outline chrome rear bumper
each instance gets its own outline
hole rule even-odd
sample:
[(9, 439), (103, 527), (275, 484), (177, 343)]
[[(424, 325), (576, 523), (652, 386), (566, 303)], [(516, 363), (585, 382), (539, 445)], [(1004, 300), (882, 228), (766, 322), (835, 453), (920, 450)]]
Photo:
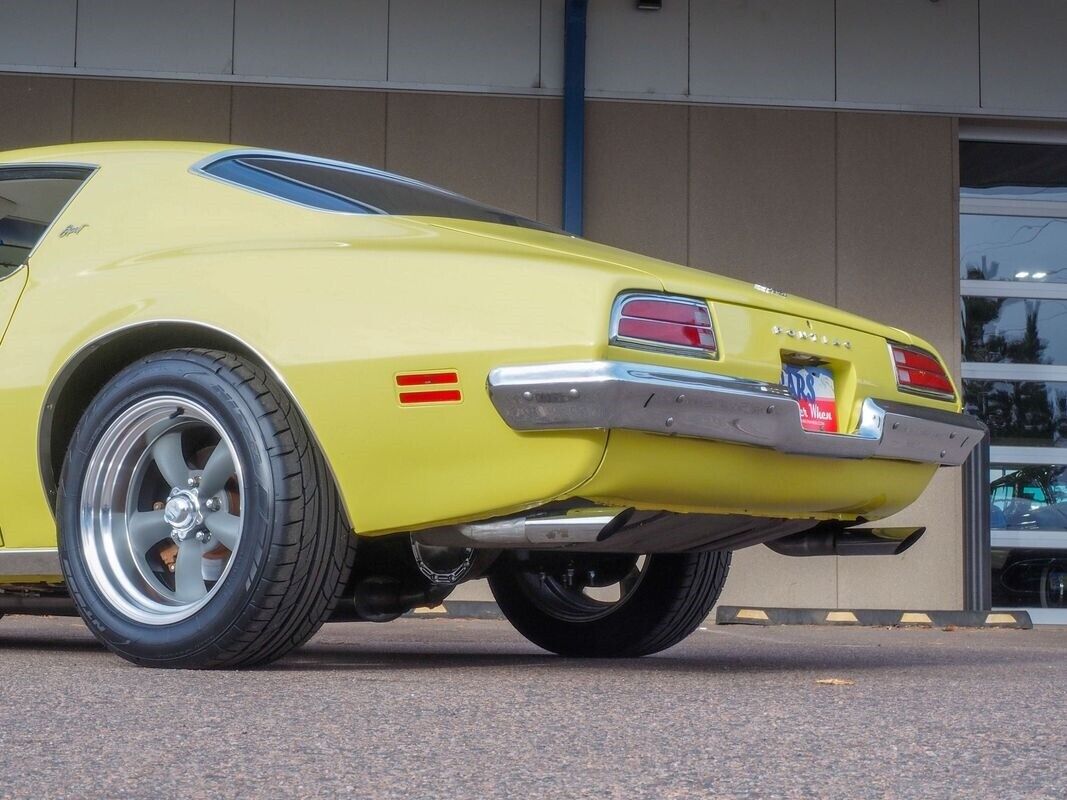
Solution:
[(877, 458), (960, 466), (983, 435), (984, 426), (968, 415), (891, 401), (865, 399), (859, 428), (852, 434), (831, 434), (806, 431), (801, 426), (800, 407), (783, 386), (692, 371), (612, 361), (598, 361), (497, 368), (489, 374), (488, 387), (491, 400), (507, 424), (515, 430), (624, 429), (767, 447), (785, 453), (828, 458), (862, 459)]

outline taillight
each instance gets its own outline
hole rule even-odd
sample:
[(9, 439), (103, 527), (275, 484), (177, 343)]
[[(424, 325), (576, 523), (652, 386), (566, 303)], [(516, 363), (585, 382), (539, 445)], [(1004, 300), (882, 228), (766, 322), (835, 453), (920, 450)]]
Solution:
[(899, 390), (930, 395), (951, 400), (956, 398), (952, 383), (938, 359), (926, 351), (912, 347), (890, 343), (890, 351), (893, 359), (897, 383)]
[(646, 294), (624, 294), (617, 299), (612, 316), (611, 343), (617, 345), (677, 353), (685, 355), (713, 358), (717, 355), (717, 344), (708, 307), (705, 302), (689, 298)]

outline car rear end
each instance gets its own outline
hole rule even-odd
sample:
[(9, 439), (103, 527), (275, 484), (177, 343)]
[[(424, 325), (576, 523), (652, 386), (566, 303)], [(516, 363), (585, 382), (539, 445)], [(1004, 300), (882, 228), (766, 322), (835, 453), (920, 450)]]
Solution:
[(600, 503), (685, 512), (847, 520), (883, 518), (915, 501), (939, 466), (961, 464), (981, 436), (980, 425), (960, 412), (958, 394), (945, 364), (930, 345), (903, 332), (760, 286), (754, 287), (672, 266), (661, 292), (622, 292), (605, 318), (603, 357), (595, 361), (502, 367), (490, 373), (490, 394), (495, 407), (512, 428), (523, 431), (605, 428), (611, 431), (602, 464), (576, 494)]

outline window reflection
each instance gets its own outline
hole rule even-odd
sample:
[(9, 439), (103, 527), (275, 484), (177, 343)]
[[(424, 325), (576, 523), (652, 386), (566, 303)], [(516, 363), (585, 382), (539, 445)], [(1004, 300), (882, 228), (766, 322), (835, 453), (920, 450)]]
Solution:
[(960, 278), (970, 280), (989, 280), (1040, 283), (1067, 283), (1067, 219), (969, 214), (960, 214)]
[(1067, 364), (1067, 300), (1041, 300), (1030, 298), (964, 297), (962, 301), (963, 335), (963, 359), (968, 362), (1055, 365)]
[(992, 552), (992, 600), (994, 606), (1052, 608), (1067, 608), (1067, 551), (1028, 549), (1004, 549), (994, 548)]
[(1025, 143), (963, 140), (960, 144), (960, 170), (961, 196), (996, 197), (1006, 199), (1027, 199), (1056, 200), (1067, 199), (1067, 148), (1057, 144)]
[(1019, 466), (996, 466), (990, 470), (990, 526), (994, 529), (1021, 530), (1064, 531), (1064, 544), (1067, 545), (1067, 465), (1023, 465)]
[(990, 428), (991, 444), (1001, 446), (1019, 445), (1067, 447), (1067, 383), (1032, 381), (1000, 381), (965, 379), (964, 384), (964, 400), (967, 412), (978, 417)]

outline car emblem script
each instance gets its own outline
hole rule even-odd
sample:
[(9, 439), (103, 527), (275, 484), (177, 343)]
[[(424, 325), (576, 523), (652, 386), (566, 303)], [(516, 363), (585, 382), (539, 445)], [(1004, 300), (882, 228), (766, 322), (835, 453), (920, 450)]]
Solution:
[(79, 226), (69, 225), (60, 232), (59, 238), (65, 238), (72, 235), (76, 235), (89, 226), (87, 223)]

